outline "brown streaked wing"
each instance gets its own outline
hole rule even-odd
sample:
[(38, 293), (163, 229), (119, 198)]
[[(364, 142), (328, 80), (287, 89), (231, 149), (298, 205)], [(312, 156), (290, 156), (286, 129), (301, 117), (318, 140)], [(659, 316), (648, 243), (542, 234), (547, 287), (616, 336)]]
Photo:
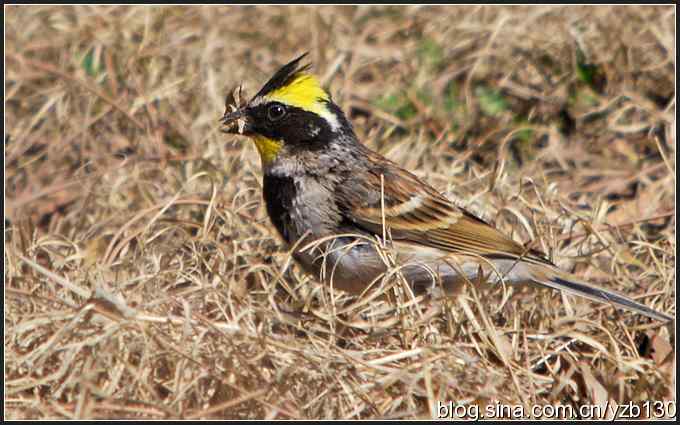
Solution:
[[(520, 257), (544, 263), (551, 263), (536, 251), (530, 251), (508, 237), (495, 228), (456, 205), (418, 178), (383, 158), (376, 158), (374, 167), (367, 173), (353, 176), (348, 183), (340, 186), (338, 195), (342, 200), (343, 212), (346, 218), (367, 231), (378, 235), (382, 234), (383, 212), (387, 226), (393, 239), (440, 249), (453, 253), (463, 253), (483, 256)], [(384, 177), (384, 207), (381, 201), (381, 173)]]

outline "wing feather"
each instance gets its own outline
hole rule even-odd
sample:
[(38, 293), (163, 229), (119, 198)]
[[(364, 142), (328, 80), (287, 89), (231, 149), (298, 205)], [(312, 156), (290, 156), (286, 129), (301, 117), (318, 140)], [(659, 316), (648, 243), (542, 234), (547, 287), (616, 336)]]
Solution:
[(494, 257), (521, 258), (542, 263), (552, 264), (539, 252), (527, 249), (482, 220), (456, 205), (417, 177), (374, 153), (376, 157), (370, 162), (374, 165), (369, 172), (351, 176), (346, 183), (338, 187), (339, 208), (346, 219), (366, 231), (378, 235), (382, 234), (383, 217), (393, 239), (404, 242), (423, 245), (449, 252)]

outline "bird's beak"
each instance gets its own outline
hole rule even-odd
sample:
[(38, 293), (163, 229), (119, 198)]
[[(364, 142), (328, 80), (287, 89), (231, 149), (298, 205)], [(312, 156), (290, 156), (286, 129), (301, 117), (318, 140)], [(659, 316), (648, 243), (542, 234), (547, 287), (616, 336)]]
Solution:
[(222, 125), (221, 132), (232, 134), (248, 134), (250, 128), (247, 115), (245, 112), (245, 108), (240, 108), (231, 112), (227, 112), (219, 119)]

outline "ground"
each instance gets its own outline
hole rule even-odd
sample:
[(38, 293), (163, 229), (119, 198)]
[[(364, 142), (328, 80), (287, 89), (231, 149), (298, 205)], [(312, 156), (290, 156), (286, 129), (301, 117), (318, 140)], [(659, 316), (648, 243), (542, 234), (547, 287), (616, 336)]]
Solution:
[(354, 298), (320, 285), (297, 269), (269, 223), (261, 197), (261, 169), (254, 145), (218, 130), (227, 92), (242, 82), (248, 96), (254, 94), (277, 67), (307, 50), (313, 69), (351, 119), (361, 140), (520, 241), (547, 253), (561, 268), (675, 315), (675, 8), (671, 6), (585, 6), (313, 7), (5, 6), (5, 418), (427, 418), (450, 413), (471, 417), (508, 405), (505, 414), (582, 417), (636, 414), (620, 406), (641, 406), (638, 416), (675, 415), (675, 328), (623, 311), (542, 290), (511, 294), (502, 288), (483, 294), (471, 287), (445, 303), (412, 303), (396, 288), (387, 299)]

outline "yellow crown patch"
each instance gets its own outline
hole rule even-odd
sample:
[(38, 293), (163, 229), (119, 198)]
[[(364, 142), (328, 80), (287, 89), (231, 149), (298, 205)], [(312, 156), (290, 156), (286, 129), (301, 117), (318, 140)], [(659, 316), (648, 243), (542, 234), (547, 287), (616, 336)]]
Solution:
[(268, 101), (275, 101), (287, 105), (297, 107), (316, 114), (326, 119), (329, 123), (331, 128), (335, 129), (339, 126), (337, 118), (327, 107), (327, 103), (330, 99), (329, 95), (321, 86), (316, 77), (310, 74), (301, 73), (291, 82), (285, 86), (277, 89), (263, 97)]

